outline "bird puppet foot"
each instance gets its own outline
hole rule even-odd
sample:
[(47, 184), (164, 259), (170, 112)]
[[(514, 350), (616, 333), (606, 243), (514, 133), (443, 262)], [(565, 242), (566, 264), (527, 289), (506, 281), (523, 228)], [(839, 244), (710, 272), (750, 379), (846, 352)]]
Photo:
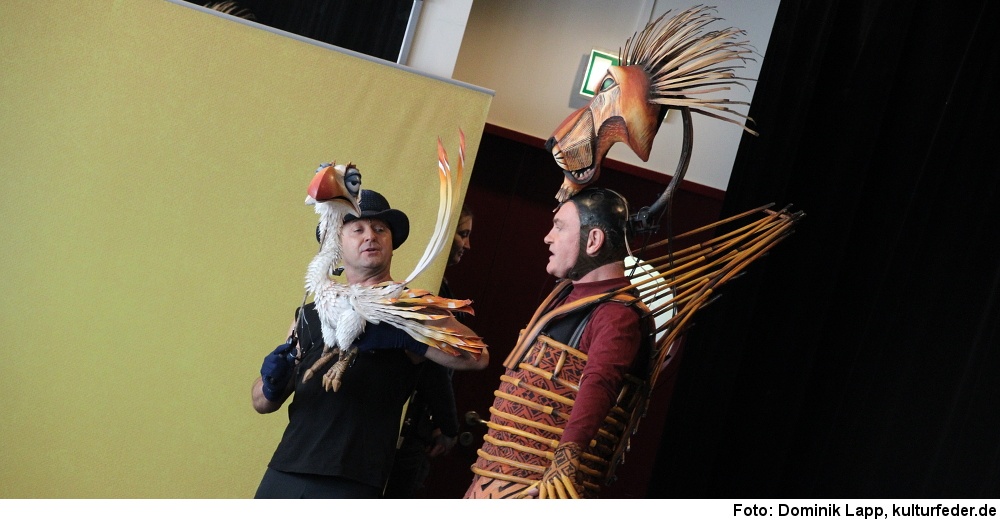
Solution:
[(314, 375), (328, 363), (340, 355), (340, 350), (335, 348), (325, 350), (320, 358), (308, 369), (303, 373), (303, 382), (305, 382), (312, 378)]
[(341, 380), (345, 371), (352, 364), (358, 353), (358, 348), (351, 346), (327, 372), (323, 377), (323, 387), (328, 391), (338, 391), (341, 385)]

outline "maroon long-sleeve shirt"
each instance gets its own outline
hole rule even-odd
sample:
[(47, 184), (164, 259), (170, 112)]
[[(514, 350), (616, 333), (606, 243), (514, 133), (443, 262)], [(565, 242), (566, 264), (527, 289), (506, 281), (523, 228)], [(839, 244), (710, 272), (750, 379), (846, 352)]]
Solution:
[[(631, 366), (640, 348), (641, 333), (638, 314), (634, 309), (618, 303), (609, 302), (600, 305), (593, 313), (584, 330), (577, 348), (589, 356), (581, 379), (580, 388), (569, 420), (566, 425), (561, 442), (573, 442), (585, 446), (593, 439), (617, 396), (622, 379)], [(621, 277), (603, 281), (586, 283), (574, 283), (572, 291), (562, 303), (568, 303), (586, 297), (611, 291), (628, 285), (628, 279)]]

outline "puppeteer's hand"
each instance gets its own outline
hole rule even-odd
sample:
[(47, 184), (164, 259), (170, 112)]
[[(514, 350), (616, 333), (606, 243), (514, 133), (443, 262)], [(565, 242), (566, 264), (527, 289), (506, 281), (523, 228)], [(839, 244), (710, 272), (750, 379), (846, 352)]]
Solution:
[(448, 436), (443, 434), (440, 429), (435, 429), (433, 433), (433, 444), (428, 450), (428, 457), (434, 457), (449, 453), (456, 443), (458, 438)]
[(571, 498), (576, 499), (580, 498), (579, 491), (579, 472), (581, 448), (577, 443), (568, 442), (560, 444), (555, 450), (553, 462), (543, 475), (541, 480), (526, 493), (530, 496), (536, 496), (540, 499), (560, 499)]
[(295, 357), (294, 352), (295, 344), (290, 342), (278, 346), (275, 350), (265, 357), (261, 367), (262, 389), (264, 397), (271, 401), (279, 401), (293, 375)]

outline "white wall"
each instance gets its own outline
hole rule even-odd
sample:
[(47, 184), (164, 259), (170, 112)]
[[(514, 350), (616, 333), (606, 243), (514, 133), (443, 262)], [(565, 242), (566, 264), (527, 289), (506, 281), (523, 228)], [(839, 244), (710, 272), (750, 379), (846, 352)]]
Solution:
[(414, 0), (420, 4), (420, 12), (406, 65), (424, 72), (451, 79), (462, 42), (473, 1), (469, 0)]
[[(488, 118), (490, 123), (546, 140), (558, 124), (574, 109), (587, 103), (588, 99), (577, 94), (584, 63), (593, 47), (617, 53), (627, 39), (649, 21), (668, 9), (681, 10), (693, 4), (679, 0), (478, 0), (472, 4), (452, 78), (496, 91)], [(694, 114), (694, 152), (686, 180), (721, 190), (726, 189), (742, 132), (737, 126)], [(717, 28), (732, 26), (744, 29), (750, 42), (763, 56), (780, 0), (720, 0), (716, 3), (721, 19)], [(679, 114), (670, 113), (659, 131), (649, 161), (644, 164), (624, 143), (613, 147), (608, 157), (669, 175), (675, 170), (682, 135)], [(747, 81), (748, 90), (730, 90), (729, 97), (750, 101), (755, 84)], [(758, 61), (749, 63), (740, 75), (756, 78), (763, 58), (758, 56)], [(465, 0), (426, 0), (424, 8), (436, 3), (461, 3)]]

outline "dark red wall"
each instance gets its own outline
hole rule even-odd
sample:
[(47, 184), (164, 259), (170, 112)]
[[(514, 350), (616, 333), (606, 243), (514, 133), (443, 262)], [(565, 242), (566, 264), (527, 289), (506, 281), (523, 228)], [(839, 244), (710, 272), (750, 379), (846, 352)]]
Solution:
[[(470, 252), (446, 273), (456, 297), (473, 299), (476, 315), (466, 322), (490, 345), (491, 365), (482, 372), (457, 372), (453, 378), (460, 423), (466, 411), (477, 411), (485, 420), (502, 372), (502, 363), (515, 343), (518, 333), (556, 281), (545, 272), (549, 252), (542, 240), (549, 230), (556, 203), (554, 196), (563, 179), (561, 173), (539, 139), (487, 125), (475, 163), (465, 202), (475, 213)], [(662, 383), (653, 396), (655, 401), (633, 440), (631, 452), (618, 472), (619, 481), (602, 492), (604, 498), (644, 498), (657, 449), (673, 378), (661, 377)], [(462, 430), (473, 432), (474, 442), (468, 446), (458, 446), (446, 457), (434, 459), (422, 498), (459, 498), (473, 479), (469, 466), (474, 462), (485, 431), (482, 427), (468, 426), (462, 423)], [(598, 185), (618, 191), (629, 201), (633, 211), (651, 204), (665, 188), (669, 177), (612, 161), (606, 161)], [(718, 220), (722, 204), (723, 192), (683, 182), (681, 189), (675, 197), (673, 213), (673, 233), (677, 234)], [(651, 240), (663, 239), (666, 233), (661, 229)]]

